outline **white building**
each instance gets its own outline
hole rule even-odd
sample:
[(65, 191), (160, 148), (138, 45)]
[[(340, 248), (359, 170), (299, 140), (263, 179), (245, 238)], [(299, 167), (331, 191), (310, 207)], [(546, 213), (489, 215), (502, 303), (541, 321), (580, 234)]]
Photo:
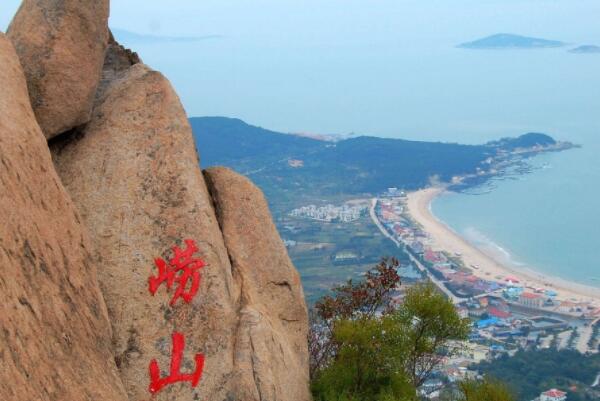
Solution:
[(313, 205), (305, 206), (295, 209), (290, 212), (291, 216), (296, 217), (307, 218), (321, 221), (330, 222), (336, 220), (344, 222), (351, 222), (359, 219), (368, 209), (366, 206), (351, 206), (347, 205), (339, 206), (338, 207), (330, 204), (320, 207)]

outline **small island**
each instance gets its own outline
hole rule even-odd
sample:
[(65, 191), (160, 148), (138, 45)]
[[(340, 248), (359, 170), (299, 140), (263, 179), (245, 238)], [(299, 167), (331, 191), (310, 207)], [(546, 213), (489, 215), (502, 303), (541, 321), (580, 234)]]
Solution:
[(583, 45), (569, 50), (570, 53), (581, 54), (600, 54), (600, 46), (592, 45)]
[(565, 46), (567, 44), (560, 41), (544, 39), (504, 33), (499, 33), (480, 39), (471, 42), (467, 42), (459, 45), (456, 47), (467, 49), (520, 49), (556, 48)]

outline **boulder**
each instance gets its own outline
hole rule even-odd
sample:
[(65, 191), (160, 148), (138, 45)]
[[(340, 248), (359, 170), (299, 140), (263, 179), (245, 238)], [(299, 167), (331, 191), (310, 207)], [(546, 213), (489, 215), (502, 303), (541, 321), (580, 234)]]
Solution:
[(248, 401), (270, 400), (307, 401), (311, 399), (309, 391), (307, 338), (308, 320), (302, 287), (299, 275), (289, 258), (285, 247), (272, 220), (267, 202), (262, 193), (251, 181), (228, 168), (210, 168), (204, 172), (231, 262), (234, 279), (241, 286), (240, 311), (240, 322), (238, 328), (234, 363), (240, 390), (244, 391), (242, 399)]
[(100, 78), (109, 37), (108, 32), (109, 0), (24, 0), (8, 29), (7, 35), (14, 44), (24, 69), (32, 105), (39, 124), (47, 139), (86, 123), (89, 121), (97, 88)]
[(65, 191), (54, 169), (46, 141), (37, 123), (29, 100), (24, 73), (14, 48), (5, 36), (0, 34), (0, 166), (0, 399), (17, 401), (40, 400), (58, 401), (67, 400), (99, 400), (126, 401), (127, 397), (116, 367), (112, 352), (111, 331), (106, 309), (96, 276), (96, 264), (93, 258), (88, 235), (71, 200)]
[[(150, 399), (150, 362), (156, 358), (162, 378), (168, 375), (172, 354), (172, 338), (175, 333), (183, 333), (185, 342), (184, 357), (181, 373), (188, 374), (195, 371), (194, 355), (203, 354), (205, 359), (203, 377), (195, 388), (188, 382), (174, 383), (155, 393), (153, 399), (158, 401), (223, 400), (230, 396), (233, 365), (234, 333), (238, 323), (236, 305), (240, 293), (233, 281), (229, 259), (199, 164), (189, 123), (178, 98), (168, 81), (159, 73), (139, 63), (116, 73), (96, 103), (91, 121), (81, 132), (52, 142), (51, 146), (57, 171), (79, 209), (102, 259), (102, 267), (99, 276), (113, 327), (115, 350), (122, 379), (131, 400)], [(199, 290), (189, 303), (180, 298), (171, 304), (177, 285), (168, 290), (166, 282), (152, 296), (148, 280), (159, 273), (154, 259), (161, 258), (168, 262), (173, 256), (171, 249), (174, 245), (186, 250), (185, 240), (194, 240), (199, 250), (195, 255), (208, 265), (200, 271), (201, 281)]]

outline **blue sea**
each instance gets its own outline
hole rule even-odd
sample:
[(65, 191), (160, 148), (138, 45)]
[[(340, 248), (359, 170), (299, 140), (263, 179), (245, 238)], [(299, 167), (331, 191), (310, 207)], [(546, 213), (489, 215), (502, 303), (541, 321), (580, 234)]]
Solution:
[(485, 186), (468, 194), (449, 193), (438, 198), (432, 204), (432, 212), (468, 240), (504, 263), (527, 267), (552, 276), (557, 276), (591, 286), (600, 287), (600, 261), (598, 257), (600, 248), (600, 170), (598, 133), (585, 142), (583, 148), (538, 156), (529, 162), (537, 168), (531, 173), (511, 180), (494, 181), (492, 187)]

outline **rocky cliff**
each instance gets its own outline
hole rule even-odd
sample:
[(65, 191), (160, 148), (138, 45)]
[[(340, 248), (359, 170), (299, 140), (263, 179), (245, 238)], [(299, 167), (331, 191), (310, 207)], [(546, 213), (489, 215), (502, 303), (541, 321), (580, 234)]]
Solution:
[(96, 275), (97, 265), (92, 255), (93, 245), (79, 214), (60, 181), (54, 169), (46, 141), (36, 121), (30, 104), (24, 75), (13, 47), (4, 36), (0, 34), (0, 191), (0, 356), (0, 400), (127, 400), (114, 359), (110, 324)]
[[(25, 0), (9, 29), (8, 40), (2, 36), (0, 51), (0, 128), (1, 196), (0, 259), (5, 267), (0, 274), (0, 322), (0, 400), (180, 400), (301, 401), (311, 399), (308, 387), (307, 316), (300, 280), (277, 233), (262, 193), (248, 180), (225, 168), (201, 171), (189, 123), (177, 95), (166, 78), (142, 63), (138, 56), (115, 42), (107, 28), (108, 4), (102, 1)], [(73, 69), (73, 56), (84, 57), (85, 78)]]

